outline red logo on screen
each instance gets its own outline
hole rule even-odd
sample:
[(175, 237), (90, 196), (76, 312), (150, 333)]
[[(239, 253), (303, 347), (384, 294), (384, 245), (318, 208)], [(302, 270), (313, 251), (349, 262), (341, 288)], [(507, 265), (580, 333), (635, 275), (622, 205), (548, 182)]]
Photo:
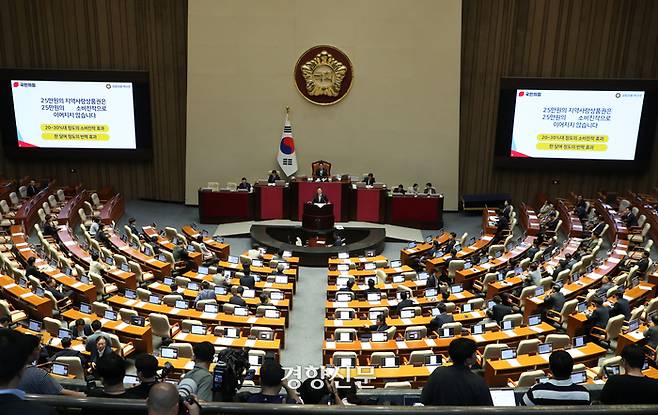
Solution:
[(13, 87), (18, 87), (19, 85), (19, 83), (18, 82), (14, 82), (13, 85)]
[(520, 91), (518, 95), (520, 96), (524, 96), (524, 91)]

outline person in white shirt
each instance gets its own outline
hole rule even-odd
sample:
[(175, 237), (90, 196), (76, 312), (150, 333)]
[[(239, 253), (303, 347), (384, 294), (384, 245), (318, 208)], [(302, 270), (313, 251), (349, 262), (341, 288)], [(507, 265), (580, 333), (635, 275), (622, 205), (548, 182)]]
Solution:
[(95, 237), (100, 229), (100, 219), (96, 217), (94, 217), (91, 224), (89, 228), (89, 234), (93, 237)]

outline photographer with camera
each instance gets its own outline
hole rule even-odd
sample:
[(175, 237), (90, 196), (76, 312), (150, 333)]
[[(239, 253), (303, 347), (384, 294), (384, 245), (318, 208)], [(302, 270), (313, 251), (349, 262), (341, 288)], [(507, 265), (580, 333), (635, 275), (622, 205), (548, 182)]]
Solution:
[[(147, 400), (148, 415), (176, 415), (180, 413), (192, 415), (200, 415), (200, 407), (194, 399), (180, 399), (179, 392), (175, 386), (165, 382), (155, 384), (151, 388)], [(193, 394), (189, 397), (193, 398)]]
[(194, 357), (194, 368), (183, 377), (183, 380), (190, 379), (194, 381), (197, 386), (196, 394), (200, 401), (213, 401), (213, 393), (212, 389), (213, 383), (213, 377), (209, 370), (210, 365), (213, 360), (215, 351), (214, 346), (208, 341), (195, 344), (193, 349)]
[[(268, 403), (279, 404), (283, 403), (296, 404), (303, 404), (303, 402), (295, 389), (289, 387), (285, 376), (285, 372), (279, 363), (272, 359), (265, 359), (260, 369), (261, 387), (261, 391), (250, 396), (247, 400), (248, 403)], [(280, 396), (279, 393), (282, 388), (286, 389), (287, 397)]]

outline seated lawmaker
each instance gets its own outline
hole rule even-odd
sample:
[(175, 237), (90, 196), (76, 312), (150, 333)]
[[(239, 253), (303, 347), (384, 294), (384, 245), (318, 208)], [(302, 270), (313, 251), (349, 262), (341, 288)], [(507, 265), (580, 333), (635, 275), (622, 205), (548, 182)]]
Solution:
[(329, 203), (329, 199), (327, 197), (323, 192), (321, 187), (318, 187), (316, 191), (316, 195), (314, 197), (312, 201), (312, 203)]
[(402, 184), (400, 184), (392, 190), (393, 194), (398, 194), (402, 195), (406, 194), (406, 190), (404, 188)]
[(273, 169), (268, 177), (268, 183), (274, 183), (278, 180), (282, 180), (281, 179), (277, 171)]
[(250, 191), (251, 189), (251, 184), (247, 182), (247, 181), (246, 177), (243, 177), (237, 187), (238, 190), (243, 190)]
[(437, 192), (435, 188), (434, 188), (430, 182), (427, 182), (424, 190), (424, 194), (429, 194), (427, 195), (436, 194)]
[(363, 184), (364, 182), (367, 186), (371, 186), (375, 184), (375, 180), (376, 181), (374, 176), (373, 173), (369, 173), (363, 180)]
[(321, 179), (326, 178), (329, 176), (329, 172), (325, 167), (324, 165), (320, 165), (316, 171), (315, 172), (315, 177)]

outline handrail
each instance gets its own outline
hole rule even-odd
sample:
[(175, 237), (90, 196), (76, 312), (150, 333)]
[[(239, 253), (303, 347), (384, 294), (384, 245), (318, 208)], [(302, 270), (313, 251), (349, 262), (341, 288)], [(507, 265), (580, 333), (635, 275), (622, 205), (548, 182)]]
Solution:
[[(389, 415), (407, 415), (411, 412), (423, 414), (459, 414), (480, 415), (570, 415), (577, 412), (588, 414), (623, 415), (649, 415), (658, 414), (658, 405), (614, 405), (531, 407), (478, 407), (474, 406), (464, 407), (419, 407), (389, 406), (354, 406), (294, 405), (258, 404), (229, 402), (211, 402), (202, 405), (202, 414), (252, 414), (273, 413), (281, 415), (348, 414), (373, 415), (378, 415), (383, 413)], [(27, 400), (34, 401), (51, 407), (62, 408), (101, 408), (105, 410), (130, 411), (146, 411), (146, 400), (101, 398), (75, 398), (58, 395), (27, 395)]]

